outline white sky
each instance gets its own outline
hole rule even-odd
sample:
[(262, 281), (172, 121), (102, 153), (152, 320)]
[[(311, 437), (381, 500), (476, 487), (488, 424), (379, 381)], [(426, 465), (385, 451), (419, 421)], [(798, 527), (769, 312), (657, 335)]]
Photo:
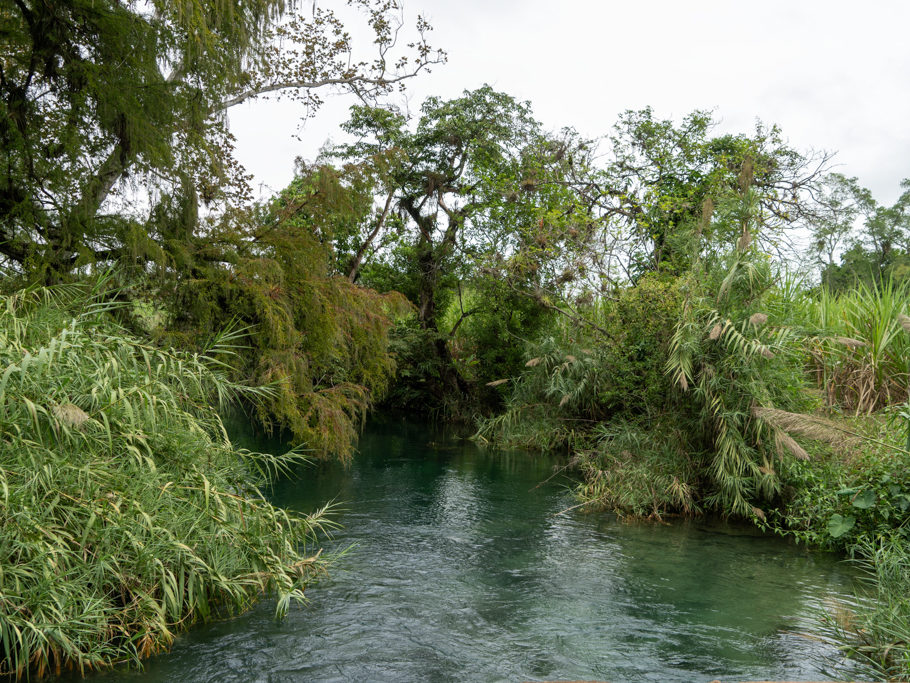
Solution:
[[(435, 26), (429, 42), (448, 51), (449, 62), (409, 82), (410, 109), (415, 112), (426, 95), (454, 96), (485, 83), (532, 104), (536, 116), (551, 130), (571, 125), (592, 138), (610, 132), (620, 112), (651, 105), (659, 117), (680, 118), (694, 109), (711, 109), (720, 123), (719, 132), (750, 132), (756, 119), (779, 125), (792, 147), (836, 152), (835, 170), (859, 178), (886, 205), (898, 198), (900, 179), (910, 177), (910, 3), (903, 0), (830, 1), (806, 0), (738, 0), (608, 0), (403, 0), (409, 25), (420, 12)], [(257, 102), (230, 110), (231, 129), (238, 138), (238, 157), (255, 176), (260, 191), (278, 190), (292, 179), (294, 157), (314, 158), (327, 137), (341, 138), (337, 125), (346, 119), (351, 98), (332, 98), (315, 118), (298, 132), (299, 109), (290, 102)]]

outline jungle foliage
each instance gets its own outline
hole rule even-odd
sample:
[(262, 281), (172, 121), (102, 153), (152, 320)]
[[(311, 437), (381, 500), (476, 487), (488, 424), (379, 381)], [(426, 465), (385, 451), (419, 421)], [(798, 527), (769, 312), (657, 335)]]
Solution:
[[(748, 155), (735, 174), (703, 196), (701, 209), (672, 230), (673, 262), (643, 259), (647, 272), (586, 301), (577, 294), (559, 323), (526, 347), (524, 370), (495, 384), (507, 393), (505, 411), (481, 421), (478, 436), (481, 441), (542, 449), (566, 448), (584, 477), (577, 490), (582, 501), (627, 515), (655, 518), (706, 511), (749, 517), (764, 528), (814, 545), (848, 552), (868, 574), (869, 586), (854, 611), (832, 620), (845, 649), (891, 679), (907, 679), (910, 608), (905, 598), (910, 588), (908, 466), (910, 462), (910, 415), (907, 405), (910, 294), (885, 263), (877, 264), (874, 277), (845, 291), (813, 286), (781, 268), (769, 249), (774, 243), (761, 235), (781, 228), (765, 221), (769, 210)], [(636, 253), (653, 257), (653, 245)], [(820, 215), (830, 206), (811, 209)]]
[(178, 631), (193, 622), (243, 610), (264, 591), (278, 595), (277, 612), (302, 599), (305, 586), (322, 572), (324, 562), (309, 550), (326, 521), (322, 512), (307, 516), (276, 509), (262, 496), (259, 486), (302, 460), (300, 453), (278, 456), (241, 451), (231, 444), (218, 415), (218, 407), (243, 395), (253, 400), (269, 397), (269, 390), (247, 388), (229, 380), (229, 363), (237, 348), (237, 338), (226, 334), (212, 339), (203, 353), (191, 354), (159, 349), (112, 322), (111, 311), (117, 309), (102, 281), (94, 290), (83, 284), (28, 289), (0, 298), (0, 431), (0, 675), (23, 676), (72, 669), (83, 672), (121, 662), (132, 662), (168, 647)]
[[(712, 114), (698, 110), (674, 123), (647, 109), (625, 112), (603, 141), (586, 140), (571, 128), (546, 132), (527, 104), (486, 85), (448, 100), (430, 97), (412, 119), (381, 101), (393, 87), (445, 58), (424, 40), (429, 26), (420, 18), (406, 54), (398, 53), (398, 3), (387, 0), (350, 0), (374, 39), (372, 59), (362, 58), (333, 11), (274, 0), (225, 3), (99, 0), (46, 3), (21, 0), (0, 11), (0, 266), (5, 276), (0, 309), (0, 675), (95, 668), (159, 651), (185, 623), (244, 608), (263, 591), (277, 592), (280, 613), (324, 567), (307, 549), (326, 520), (292, 515), (268, 505), (258, 486), (301, 459), (240, 452), (226, 438), (217, 410), (229, 399), (318, 456), (351, 457), (366, 412), (377, 403), (454, 418), (480, 415), (478, 439), (491, 444), (567, 450), (582, 476), (577, 492), (584, 503), (646, 518), (709, 511), (744, 517), (799, 540), (851, 553), (868, 567), (878, 599), (843, 636), (888, 675), (908, 677), (910, 458), (910, 189), (891, 206), (880, 205), (855, 179), (827, 172), (827, 159), (791, 149), (777, 128), (758, 125), (749, 133), (716, 135)], [(326, 88), (354, 93), (360, 101), (341, 128), (351, 138), (311, 164), (299, 162), (293, 183), (267, 201), (252, 203), (247, 176), (234, 158), (225, 112), (241, 102), (269, 95), (294, 97), (310, 114)], [(820, 287), (787, 270), (806, 267), (806, 253), (821, 272)]]
[(249, 328), (253, 343), (239, 355), (234, 380), (271, 385), (275, 390), (252, 410), (263, 427), (287, 430), (319, 454), (349, 455), (367, 407), (384, 392), (395, 364), (387, 351), (387, 331), (404, 304), (397, 295), (380, 296), (339, 275), (338, 259), (355, 260), (356, 231), (368, 223), (375, 181), (368, 171), (309, 168), (280, 196), (260, 206), (252, 205), (247, 175), (235, 159), (225, 111), (255, 97), (282, 96), (298, 99), (307, 115), (320, 105), (322, 91), (355, 93), (361, 102), (374, 104), (408, 78), (445, 58), (424, 41), (430, 27), (418, 17), (415, 38), (403, 51), (396, 46), (403, 29), (398, 4), (384, 0), (351, 0), (373, 41), (376, 59), (369, 60), (352, 42), (349, 31), (331, 10), (274, 0), (253, 0), (231, 3), (108, 2), (41, 3), (19, 2), (0, 12), (0, 34), (4, 46), (0, 82), (0, 265), (8, 276), (7, 291), (20, 284), (71, 282), (99, 269), (118, 268), (122, 296), (153, 312), (136, 329), (162, 343), (196, 350), (225, 328)]
[(118, 0), (81, 0), (53, 3), (24, 1), (5, 6), (0, 16), (3, 57), (0, 82), (0, 255), (4, 269), (32, 280), (59, 281), (93, 263), (164, 261), (172, 243), (203, 236), (197, 221), (182, 221), (177, 232), (152, 230), (144, 224), (148, 210), (180, 205), (192, 217), (201, 204), (218, 213), (249, 201), (247, 177), (232, 155), (232, 139), (223, 114), (228, 108), (255, 97), (284, 95), (298, 99), (309, 110), (319, 106), (321, 89), (346, 90), (369, 102), (443, 57), (423, 40), (429, 26), (419, 18), (409, 53), (395, 54), (400, 24), (396, 3), (383, 0), (351, 0), (360, 11), (378, 54), (369, 60), (355, 49), (347, 29), (332, 11), (313, 6), (310, 13), (285, 0), (244, 0), (228, 3), (158, 1), (140, 4)]
[[(385, 393), (395, 365), (389, 349), (389, 331), (396, 318), (410, 312), (406, 299), (394, 292), (383, 294), (355, 284), (337, 270), (339, 261), (346, 258), (333, 245), (369, 218), (371, 206), (370, 185), (347, 180), (341, 173), (329, 167), (302, 169), (293, 183), (269, 202), (245, 212), (236, 212), (213, 230), (205, 244), (186, 254), (190, 267), (161, 275), (153, 284), (173, 302), (159, 335), (161, 341), (193, 349), (232, 324), (252, 331), (248, 348), (239, 351), (234, 375), (254, 385), (268, 385), (274, 390), (254, 407), (254, 413), (263, 427), (285, 430), (318, 454), (349, 458), (368, 407)], [(219, 254), (218, 258), (199, 258), (199, 254)]]
[[(397, 163), (385, 164), (379, 177), (398, 219), (387, 226), (386, 248), (374, 250), (360, 272), (361, 281), (381, 291), (393, 289), (404, 293), (415, 306), (421, 333), (408, 338), (424, 347), (416, 356), (424, 361), (409, 368), (408, 377), (422, 386), (410, 386), (409, 395), (424, 395), (424, 405), (475, 401), (475, 374), (467, 369), (485, 353), (502, 353), (487, 348), (481, 336), (488, 335), (498, 345), (533, 335), (542, 320), (533, 302), (518, 302), (540, 292), (542, 282), (554, 277), (555, 262), (568, 257), (583, 243), (588, 222), (578, 196), (564, 182), (572, 140), (545, 134), (527, 104), (485, 86), (448, 101), (429, 97), (414, 125), (398, 113), (370, 107), (353, 107), (351, 119), (342, 127), (358, 140), (332, 150), (335, 157), (364, 166), (393, 157)], [(506, 278), (496, 277), (504, 254), (519, 255), (523, 265)]]

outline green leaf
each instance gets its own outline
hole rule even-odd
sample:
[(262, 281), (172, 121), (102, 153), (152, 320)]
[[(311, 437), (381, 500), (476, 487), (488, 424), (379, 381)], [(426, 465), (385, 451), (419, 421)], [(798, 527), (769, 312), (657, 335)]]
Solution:
[(829, 520), (828, 525), (828, 531), (831, 537), (836, 538), (840, 538), (852, 529), (855, 524), (855, 518), (851, 516), (844, 517), (839, 514), (833, 514)]
[(856, 495), (852, 502), (853, 506), (859, 509), (869, 509), (875, 505), (877, 497), (875, 491), (868, 489)]

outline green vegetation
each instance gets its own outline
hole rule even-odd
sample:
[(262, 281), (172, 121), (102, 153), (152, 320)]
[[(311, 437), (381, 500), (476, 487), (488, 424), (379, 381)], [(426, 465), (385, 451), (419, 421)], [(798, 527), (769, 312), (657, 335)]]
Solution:
[[(224, 111), (244, 101), (269, 94), (296, 98), (309, 113), (320, 105), (320, 89), (354, 92), (368, 104), (443, 57), (424, 41), (428, 26), (420, 19), (406, 55), (395, 48), (403, 32), (396, 4), (381, 0), (354, 0), (378, 57), (362, 61), (341, 21), (329, 9), (300, 13), (296, 4), (270, 0), (142, 4), (105, 0), (53, 4), (20, 1), (0, 11), (0, 273), (4, 274), (0, 337), (0, 639), (0, 674), (18, 678), (69, 668), (84, 670), (139, 659), (169, 646), (177, 632), (199, 619), (240, 611), (263, 593), (276, 594), (279, 615), (326, 566), (310, 549), (325, 517), (292, 515), (267, 503), (258, 488), (303, 459), (299, 450), (282, 456), (248, 453), (230, 445), (218, 413), (229, 400), (255, 416), (260, 427), (286, 430), (292, 440), (318, 455), (349, 456), (367, 408), (385, 391), (395, 366), (387, 331), (408, 306), (399, 294), (382, 295), (354, 284), (339, 268), (362, 223), (371, 221), (373, 177), (369, 169), (306, 168), (286, 191), (262, 205), (251, 205), (249, 179), (234, 158)], [(102, 271), (104, 286), (90, 294)]]
[[(497, 257), (537, 243), (532, 265), (534, 270), (571, 250), (558, 247), (568, 238), (569, 222), (585, 224), (575, 210), (575, 195), (552, 181), (564, 176), (569, 142), (545, 136), (527, 104), (486, 86), (449, 101), (431, 98), (425, 102), (413, 131), (404, 116), (380, 108), (355, 107), (344, 129), (359, 140), (332, 151), (337, 157), (369, 168), (382, 160), (377, 174), (388, 201), (393, 201), (399, 217), (381, 227), (386, 248), (374, 252), (359, 271), (360, 281), (381, 291), (396, 290), (405, 294), (415, 306), (420, 333), (408, 337), (422, 346), (406, 376), (421, 387), (409, 395), (424, 395), (424, 405), (448, 406), (450, 415), (472, 402), (473, 386), (464, 372), (467, 359), (455, 363), (454, 349), (476, 356), (486, 333), (502, 346), (505, 334), (531, 335), (541, 320), (527, 304), (516, 303), (510, 289), (531, 287), (529, 273), (518, 273), (510, 288), (493, 282), (491, 268)], [(573, 239), (580, 240), (579, 228), (573, 228)]]
[(307, 552), (325, 522), (322, 512), (304, 517), (272, 507), (257, 487), (302, 458), (298, 453), (280, 457), (243, 451), (231, 446), (214, 406), (240, 396), (267, 397), (268, 391), (245, 388), (228, 380), (226, 363), (236, 348), (233, 336), (215, 337), (202, 355), (156, 349), (112, 322), (107, 297), (79, 285), (27, 289), (0, 299), (0, 430), (0, 673), (22, 676), (32, 669), (37, 673), (73, 668), (84, 671), (123, 661), (135, 661), (169, 646), (178, 630), (193, 622), (244, 609), (264, 591), (277, 593), (279, 614), (294, 600), (302, 600), (305, 586), (322, 571), (323, 561)]
[[(697, 110), (676, 124), (647, 109), (623, 113), (602, 149), (571, 129), (547, 133), (526, 104), (486, 85), (450, 100), (429, 98), (413, 121), (380, 100), (394, 85), (444, 58), (423, 40), (428, 26), (419, 19), (409, 54), (393, 56), (400, 27), (394, 1), (355, 0), (379, 53), (371, 62), (355, 58), (349, 35), (334, 13), (314, 7), (306, 16), (277, 0), (217, 4), (83, 0), (60, 4), (18, 2), (0, 13), (0, 257), (4, 295), (0, 312), (0, 637), (0, 674), (96, 667), (157, 652), (191, 621), (242, 608), (264, 591), (276, 592), (281, 613), (324, 566), (306, 551), (324, 519), (286, 514), (265, 502), (257, 487), (301, 458), (247, 453), (231, 447), (217, 413), (232, 399), (264, 430), (276, 430), (320, 457), (351, 458), (364, 416), (376, 405), (477, 422), (478, 439), (490, 444), (568, 451), (582, 478), (577, 490), (582, 503), (644, 518), (707, 512), (749, 518), (766, 529), (851, 555), (868, 570), (875, 600), (842, 631), (851, 649), (894, 677), (910, 678), (908, 521), (910, 517), (910, 189), (893, 206), (880, 206), (856, 179), (826, 173), (827, 158), (810, 158), (789, 147), (776, 127), (757, 126), (748, 134), (714, 135), (712, 115)], [(342, 127), (352, 140), (328, 150), (316, 164), (300, 163), (289, 187), (254, 204), (245, 173), (233, 157), (224, 111), (269, 92), (294, 97), (312, 111), (326, 85), (357, 93), (360, 101)], [(820, 285), (792, 276), (801, 255), (798, 234), (810, 234)]]
[[(11, 271), (54, 282), (97, 261), (169, 265), (187, 243), (204, 238), (198, 222), (198, 205), (229, 212), (246, 204), (251, 193), (245, 174), (232, 155), (232, 141), (223, 113), (239, 103), (271, 94), (297, 99), (309, 112), (320, 105), (320, 87), (354, 91), (368, 102), (442, 57), (422, 40), (428, 27), (419, 20), (411, 54), (393, 54), (400, 27), (394, 4), (380, 0), (356, 0), (379, 54), (374, 61), (357, 61), (344, 26), (331, 10), (314, 9), (312, 13), (292, 12), (294, 5), (283, 0), (243, 0), (215, 5), (198, 0), (176, 4), (159, 0), (143, 5), (117, 0), (80, 0), (61, 4), (18, 2), (0, 13), (4, 55), (0, 97), (0, 251)], [(154, 213), (180, 216), (180, 221), (150, 222), (143, 197), (153, 197)]]
[[(395, 320), (411, 310), (405, 298), (395, 292), (382, 295), (354, 283), (337, 271), (338, 249), (333, 248), (334, 240), (347, 234), (369, 214), (370, 202), (362, 186), (347, 182), (332, 168), (324, 167), (304, 170), (292, 184), (265, 206), (256, 206), (214, 229), (205, 244), (187, 247), (191, 268), (161, 275), (149, 285), (167, 291), (173, 301), (163, 325), (152, 332), (163, 341), (195, 349), (218, 331), (237, 324), (256, 331), (246, 349), (239, 350), (233, 376), (273, 386), (275, 390), (252, 408), (261, 426), (285, 430), (321, 456), (349, 457), (368, 407), (385, 393), (395, 365), (389, 350), (389, 331)], [(216, 259), (204, 258), (214, 252), (223, 255)]]
[[(736, 166), (725, 155), (708, 163), (719, 165), (688, 177), (698, 179), (700, 210), (688, 205), (688, 215), (659, 219), (673, 230), (651, 234), (650, 242), (625, 244), (629, 280), (591, 298), (578, 293), (578, 282), (562, 292), (560, 319), (526, 347), (526, 367), (501, 381), (507, 391), (504, 411), (481, 420), (477, 438), (487, 442), (542, 449), (567, 448), (583, 475), (577, 492), (583, 502), (622, 514), (654, 518), (707, 511), (750, 518), (763, 528), (821, 547), (846, 552), (869, 572), (871, 598), (839, 631), (848, 651), (871, 662), (884, 675), (904, 679), (910, 676), (907, 633), (910, 608), (904, 596), (910, 593), (908, 399), (910, 345), (910, 290), (883, 274), (842, 292), (808, 286), (787, 273), (770, 252), (785, 231), (773, 206), (774, 175), (789, 167), (761, 160), (762, 136), (733, 144), (707, 139), (705, 147), (743, 150)], [(691, 163), (691, 145), (681, 145), (670, 165)], [(820, 215), (829, 207), (806, 206), (804, 216)], [(660, 200), (658, 210), (671, 206), (673, 196)], [(661, 129), (672, 140), (686, 132)], [(641, 215), (657, 215), (645, 206)]]
[(910, 368), (910, 338), (902, 320), (907, 314), (907, 302), (910, 297), (910, 282), (899, 285), (888, 279), (876, 287), (859, 284), (855, 289), (836, 295), (825, 289), (821, 290), (813, 307), (811, 323), (825, 334), (816, 339), (811, 351), (819, 386), (826, 388), (826, 403), (857, 414), (866, 414), (906, 401)]

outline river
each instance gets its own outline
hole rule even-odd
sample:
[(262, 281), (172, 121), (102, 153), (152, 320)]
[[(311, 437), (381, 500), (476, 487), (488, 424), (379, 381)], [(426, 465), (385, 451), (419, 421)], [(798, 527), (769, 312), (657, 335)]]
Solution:
[(95, 676), (100, 681), (491, 681), (594, 679), (609, 681), (830, 680), (851, 674), (834, 648), (816, 637), (822, 612), (849, 594), (854, 575), (835, 559), (753, 531), (750, 527), (702, 520), (664, 524), (622, 522), (611, 514), (575, 511), (567, 478), (553, 475), (556, 459), (523, 453), (494, 453), (408, 423), (387, 423), (369, 428), (350, 467), (323, 464), (301, 470), (297, 478), (279, 483), (271, 493), (275, 503), (307, 513), (331, 499), (341, 506), (334, 516), (343, 526), (325, 546), (328, 553), (347, 549), (327, 578), (309, 589), (309, 603), (276, 623), (273, 602), (266, 600), (241, 617), (194, 628), (177, 641), (171, 653), (150, 659), (142, 672), (115, 671)]

